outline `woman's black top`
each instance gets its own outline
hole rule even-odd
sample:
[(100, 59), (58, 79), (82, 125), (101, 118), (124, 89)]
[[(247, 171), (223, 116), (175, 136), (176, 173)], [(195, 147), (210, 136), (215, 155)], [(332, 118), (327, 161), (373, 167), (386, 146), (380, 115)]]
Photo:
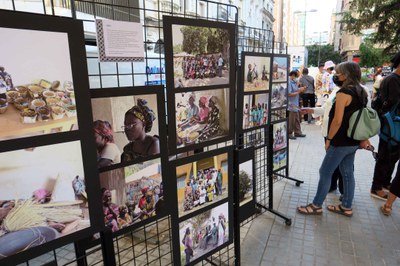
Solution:
[[(352, 96), (352, 100), (349, 106), (345, 107), (344, 112), (342, 123), (338, 131), (333, 138), (330, 143), (333, 146), (359, 146), (360, 141), (352, 139), (347, 136), (347, 131), (349, 127), (349, 121), (352, 114), (356, 111), (363, 107), (363, 103), (361, 101), (360, 96), (361, 92), (356, 93), (356, 87), (352, 87), (348, 88), (341, 88), (336, 94), (343, 93), (347, 94)], [(336, 101), (335, 101), (330, 111), (329, 116), (328, 133), (335, 114)], [(358, 90), (364, 89), (359, 87)]]

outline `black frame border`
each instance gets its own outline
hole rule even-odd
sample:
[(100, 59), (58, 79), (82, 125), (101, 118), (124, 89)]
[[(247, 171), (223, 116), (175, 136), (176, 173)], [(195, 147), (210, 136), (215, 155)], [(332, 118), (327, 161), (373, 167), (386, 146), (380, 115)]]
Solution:
[[(237, 194), (238, 194), (237, 198), (238, 198), (237, 206), (239, 222), (241, 223), (256, 213), (256, 183), (255, 150), (255, 146), (250, 147), (245, 149), (239, 150), (235, 150), (235, 189)], [(240, 164), (248, 161), (252, 159), (252, 177), (253, 189), (252, 196), (253, 196), (252, 200), (240, 206), (239, 191), (239, 182)]]
[(192, 156), (175, 160), (169, 163), (168, 167), (169, 173), (176, 173), (176, 167), (218, 155), (225, 153), (228, 153), (228, 197), (219, 201), (204, 207), (189, 214), (179, 217), (178, 212), (177, 183), (177, 179), (175, 176), (174, 186), (174, 193), (170, 196), (171, 200), (174, 204), (171, 218), (172, 224), (172, 231), (177, 233), (172, 235), (173, 247), (174, 261), (181, 262), (180, 247), (179, 224), (184, 221), (223, 204), (228, 203), (228, 208), (229, 216), (228, 220), (229, 226), (229, 240), (225, 243), (215, 249), (211, 250), (195, 260), (186, 265), (193, 265), (198, 262), (216, 252), (233, 243), (234, 224), (233, 191), (233, 184), (234, 180), (233, 175), (233, 171), (234, 153), (233, 146), (228, 146), (223, 148), (218, 149), (207, 152), (196, 154)]
[(83, 26), (83, 22), (70, 18), (49, 16), (24, 12), (1, 10), (0, 15), (2, 18), (0, 25), (2, 27), (25, 30), (35, 30), (40, 31), (66, 33), (68, 37), (72, 76), (75, 89), (77, 112), (78, 130), (73, 131), (42, 135), (19, 138), (0, 141), (0, 152), (14, 151), (27, 148), (43, 146), (66, 143), (74, 141), (79, 141), (81, 146), (82, 158), (82, 162), (85, 176), (86, 190), (88, 197), (88, 205), (90, 221), (90, 227), (89, 227), (29, 249), (4, 258), (0, 260), (4, 265), (21, 263), (72, 242), (77, 241), (94, 234), (103, 228), (99, 214), (101, 209), (101, 196), (99, 190), (99, 183), (96, 156), (96, 148), (94, 140), (92, 137), (92, 129), (86, 121), (92, 121), (88, 76)]

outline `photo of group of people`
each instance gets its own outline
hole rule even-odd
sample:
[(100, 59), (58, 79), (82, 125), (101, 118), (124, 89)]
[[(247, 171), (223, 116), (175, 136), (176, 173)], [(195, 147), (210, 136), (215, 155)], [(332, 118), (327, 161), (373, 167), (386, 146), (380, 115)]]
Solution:
[(244, 92), (253, 91), (269, 90), (270, 68), (270, 57), (262, 56), (255, 56), (245, 55), (244, 58), (244, 62), (243, 66), (244, 72)]
[(62, 237), (90, 227), (90, 221), (85, 179), (80, 141), (62, 143), (0, 153), (0, 259), (4, 258)]
[(228, 184), (229, 180), (228, 173), (228, 153), (225, 153), (210, 157), (176, 167), (178, 202), (178, 211), (180, 217), (202, 208), (228, 197)]
[(244, 95), (243, 102), (243, 129), (248, 129), (268, 124), (268, 114), (269, 110), (268, 107), (269, 93), (263, 93), (265, 94)]
[(272, 80), (274, 82), (287, 82), (288, 60), (288, 58), (286, 57), (274, 57), (273, 60)]
[(176, 113), (176, 140), (177, 148), (205, 142), (215, 139), (228, 136), (230, 124), (229, 123), (230, 97), (228, 88), (224, 89), (204, 90), (198, 91), (175, 93)]
[(271, 98), (271, 108), (273, 109), (277, 108), (286, 107), (287, 105), (287, 83), (278, 83), (272, 85)]
[(272, 122), (281, 120), (286, 119), (286, 109), (274, 109), (276, 110), (271, 110), (271, 120)]
[(273, 153), (273, 171), (274, 171), (286, 166), (287, 164), (287, 150), (280, 150), (278, 151)]
[(180, 253), (181, 255), (181, 265), (186, 265), (195, 260), (226, 243), (229, 241), (229, 204), (227, 202), (223, 204), (206, 211), (184, 221), (179, 224)]
[(136, 160), (160, 153), (159, 128), (157, 98), (157, 94), (146, 94), (144, 95), (135, 95), (99, 98), (93, 97), (92, 101), (94, 137), (96, 141), (98, 165), (99, 168), (117, 164)]
[(14, 36), (7, 41), (3, 43), (0, 50), (0, 125), (0, 140), (6, 140), (69, 131), (78, 129), (77, 110), (71, 64), (70, 50), (67, 33), (0, 27), (0, 36)]
[(239, 198), (240, 206), (241, 206), (251, 201), (253, 198), (253, 166), (254, 163), (253, 160), (249, 160), (240, 164), (239, 165), (239, 176), (238, 174), (239, 182)]
[(273, 150), (274, 152), (278, 150), (280, 150), (287, 147), (287, 125), (286, 121), (285, 121), (273, 125)]
[(116, 169), (100, 173), (100, 183), (102, 191), (102, 198), (104, 221), (105, 225), (114, 232), (131, 225), (155, 216), (163, 210), (164, 202), (164, 197), (161, 168), (161, 159), (156, 159)]
[(174, 76), (174, 88), (180, 88), (218, 85), (225, 84), (229, 84), (230, 80), (230, 34), (227, 29), (198, 26), (180, 25), (172, 25), (173, 64)]

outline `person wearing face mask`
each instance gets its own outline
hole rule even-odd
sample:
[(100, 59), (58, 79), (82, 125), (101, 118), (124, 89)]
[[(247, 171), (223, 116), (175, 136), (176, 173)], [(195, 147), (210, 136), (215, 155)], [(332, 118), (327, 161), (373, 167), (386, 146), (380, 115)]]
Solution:
[(358, 64), (353, 62), (344, 62), (336, 66), (336, 73), (333, 81), (341, 88), (337, 92), (335, 100), (329, 113), (328, 130), (325, 145), (326, 153), (319, 171), (320, 177), (317, 192), (312, 203), (296, 208), (299, 213), (307, 215), (318, 215), (322, 214), (322, 205), (330, 188), (332, 175), (338, 165), (343, 176), (343, 196), (342, 203), (338, 205), (331, 205), (327, 206), (328, 211), (340, 214), (349, 217), (353, 216), (352, 205), (355, 190), (354, 169), (354, 165), (355, 153), (359, 148), (370, 149), (371, 145), (368, 140), (359, 141), (352, 139), (347, 136), (347, 131), (351, 115), (356, 111), (362, 108), (369, 98), (361, 84), (361, 70)]
[(297, 75), (298, 77), (297, 71), (291, 71), (289, 74), (288, 103), (289, 121), (288, 129), (289, 139), (293, 140), (297, 137), (304, 137), (307, 135), (302, 134), (300, 125), (299, 106), (299, 96), (301, 92), (304, 92), (305, 88), (303, 87), (298, 88), (297, 81)]
[[(370, 194), (373, 197), (384, 200), (387, 200), (380, 210), (386, 215), (390, 215), (393, 202), (396, 198), (400, 196), (400, 164), (397, 168), (397, 172), (391, 184), (392, 175), (395, 165), (399, 161), (400, 155), (400, 145), (390, 145), (380, 137), (379, 139), (378, 152)], [(400, 51), (391, 60), (394, 71), (389, 75), (383, 78), (377, 94), (381, 104), (377, 104), (373, 107), (379, 114), (383, 114), (391, 110), (393, 106), (400, 101)]]

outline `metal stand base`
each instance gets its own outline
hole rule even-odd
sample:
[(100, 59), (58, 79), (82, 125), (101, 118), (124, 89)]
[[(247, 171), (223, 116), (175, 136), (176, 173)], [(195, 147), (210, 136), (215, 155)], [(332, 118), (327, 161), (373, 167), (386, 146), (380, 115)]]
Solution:
[(274, 175), (284, 178), (297, 182), (294, 184), (297, 186), (301, 186), (299, 185), (304, 183), (304, 181), (300, 180), (284, 175), (278, 173), (274, 173)]
[(292, 224), (292, 220), (281, 213), (273, 209), (267, 207), (261, 204), (257, 203), (256, 204), (257, 206), (266, 210), (276, 215), (285, 220), (285, 224), (289, 226)]

